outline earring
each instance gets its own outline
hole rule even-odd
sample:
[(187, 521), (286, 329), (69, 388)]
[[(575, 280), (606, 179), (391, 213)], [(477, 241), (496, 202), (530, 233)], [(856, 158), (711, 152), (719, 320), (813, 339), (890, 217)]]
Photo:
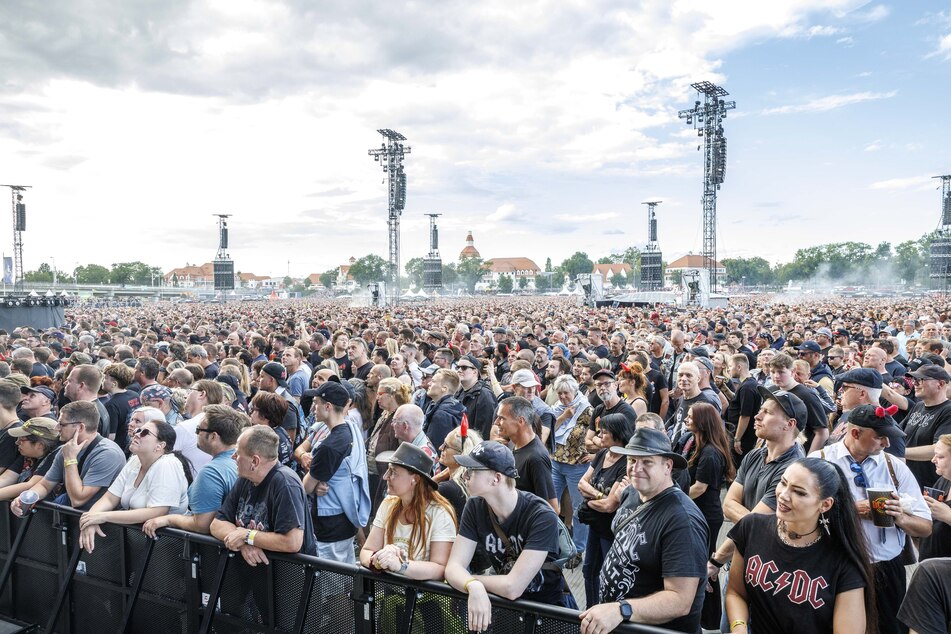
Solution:
[(831, 535), (829, 527), (829, 519), (825, 516), (824, 512), (820, 512), (820, 518), (819, 522), (823, 527), (827, 535)]

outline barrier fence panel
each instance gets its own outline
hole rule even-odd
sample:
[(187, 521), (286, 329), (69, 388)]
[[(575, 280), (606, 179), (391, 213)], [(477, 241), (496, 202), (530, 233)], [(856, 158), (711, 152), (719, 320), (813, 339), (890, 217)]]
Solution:
[[(374, 573), (358, 567), (296, 554), (268, 553), (269, 565), (251, 566), (210, 536), (164, 529), (157, 540), (150, 539), (135, 526), (101, 525), (105, 537), (97, 536), (93, 553), (78, 550), (79, 513), (70, 508), (45, 503), (37, 506), (30, 518), (13, 517), (7, 503), (0, 504), (0, 570), (13, 558), (0, 595), (0, 614), (56, 632), (79, 634), (107, 632), (194, 633), (218, 632), (364, 634), (464, 634), (467, 630), (466, 597), (444, 583), (415, 581), (396, 575)], [(527, 602), (493, 598), (493, 632), (527, 634), (575, 634), (580, 631), (577, 611)], [(664, 634), (667, 630), (628, 624), (617, 631), (650, 634)], [(30, 522), (17, 552), (11, 553), (19, 528)]]

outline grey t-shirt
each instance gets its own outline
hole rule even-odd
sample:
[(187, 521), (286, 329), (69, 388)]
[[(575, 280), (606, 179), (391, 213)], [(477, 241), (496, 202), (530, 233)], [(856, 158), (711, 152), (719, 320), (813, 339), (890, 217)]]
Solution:
[(735, 481), (743, 486), (743, 504), (746, 509), (751, 510), (761, 501), (775, 511), (776, 505), (775, 489), (786, 468), (795, 461), (805, 457), (802, 448), (797, 441), (781, 456), (771, 462), (766, 462), (767, 450), (765, 446), (753, 450), (744, 457), (736, 475)]
[[(77, 457), (83, 462), (80, 474), (84, 486), (94, 486), (101, 487), (100, 491), (90, 500), (80, 508), (88, 510), (105, 492), (125, 466), (126, 460), (124, 453), (115, 442), (103, 437), (91, 450), (87, 446)], [(64, 483), (63, 453), (59, 451), (51, 467), (43, 479), (58, 484)], [(85, 453), (90, 454), (83, 459)]]

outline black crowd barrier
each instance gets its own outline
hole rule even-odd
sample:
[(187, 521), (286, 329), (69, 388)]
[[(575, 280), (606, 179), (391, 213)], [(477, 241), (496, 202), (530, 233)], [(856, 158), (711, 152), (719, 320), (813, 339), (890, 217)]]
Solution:
[[(79, 634), (109, 632), (191, 633), (227, 632), (365, 634), (461, 634), (466, 632), (466, 597), (444, 583), (413, 581), (397, 575), (377, 574), (363, 568), (298, 554), (267, 553), (270, 565), (252, 567), (212, 537), (163, 528), (158, 539), (151, 539), (134, 526), (102, 524), (106, 537), (97, 537), (92, 554), (78, 548), (79, 511), (45, 502), (23, 519), (11, 514), (8, 503), (0, 503), (0, 615), (41, 627), (41, 631)], [(577, 611), (531, 602), (493, 598), (493, 632), (535, 634), (573, 634), (580, 631)], [(668, 630), (627, 624), (616, 631), (649, 634), (666, 634)]]

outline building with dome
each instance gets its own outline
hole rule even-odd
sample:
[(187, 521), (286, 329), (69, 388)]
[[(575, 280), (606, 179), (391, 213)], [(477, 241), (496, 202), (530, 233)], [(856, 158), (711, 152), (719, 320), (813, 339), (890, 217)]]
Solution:
[(463, 260), (469, 258), (477, 258), (481, 257), (479, 251), (475, 248), (473, 236), (471, 230), (467, 234), (466, 245), (460, 253), (459, 260)]
[[(527, 288), (534, 288), (535, 277), (542, 272), (537, 264), (529, 258), (523, 257), (487, 258), (484, 263), (488, 269), (477, 288), (483, 290), (496, 286), (501, 276), (506, 275), (511, 278), (518, 289), (519, 279), (526, 278)], [(475, 247), (471, 229), (467, 234), (465, 249), (461, 251), (459, 259), (463, 260), (468, 258), (481, 257), (479, 252)]]

